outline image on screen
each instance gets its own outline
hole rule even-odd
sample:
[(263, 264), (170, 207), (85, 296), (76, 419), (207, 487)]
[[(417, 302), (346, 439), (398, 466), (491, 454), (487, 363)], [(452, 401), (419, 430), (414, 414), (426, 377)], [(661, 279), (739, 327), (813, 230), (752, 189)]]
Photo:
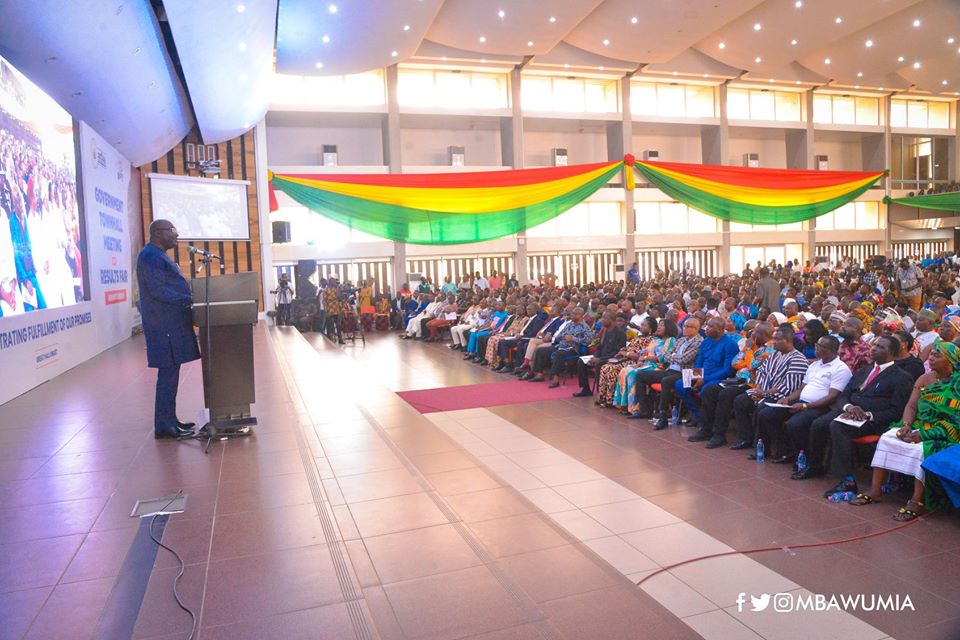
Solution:
[(75, 143), (73, 121), (70, 115), (0, 56), (0, 316), (8, 317), (42, 309), (72, 305), (85, 299), (80, 214), (77, 199)]

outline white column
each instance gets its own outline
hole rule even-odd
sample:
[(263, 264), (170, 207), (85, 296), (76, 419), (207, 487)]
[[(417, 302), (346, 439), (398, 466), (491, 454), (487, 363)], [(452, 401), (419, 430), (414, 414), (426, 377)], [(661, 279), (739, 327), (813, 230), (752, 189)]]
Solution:
[[(892, 155), (891, 110), (891, 96), (888, 95), (883, 98), (884, 112), (884, 142), (883, 147), (884, 159), (883, 166), (889, 169)], [(890, 212), (891, 206), (888, 202), (881, 210), (880, 215), (884, 221), (884, 240), (881, 249), (882, 253), (889, 259), (893, 255), (892, 250), (892, 233), (890, 217)], [(888, 173), (883, 179), (884, 191), (885, 196), (889, 197), (891, 192), (892, 178)]]
[[(510, 88), (511, 122), (510, 148), (511, 165), (513, 169), (521, 169), (524, 165), (524, 145), (523, 138), (524, 134), (521, 97), (521, 66), (517, 65), (510, 73)], [(514, 255), (514, 268), (519, 282), (523, 284), (530, 280), (527, 259), (526, 230), (517, 233), (516, 243)]]
[(263, 296), (263, 306), (264, 312), (274, 310), (274, 296), (267, 294), (274, 286), (272, 279), (273, 272), (272, 249), (272, 227), (269, 214), (269, 195), (268, 164), (266, 148), (266, 133), (265, 120), (261, 120), (254, 128), (254, 143), (257, 191), (257, 202), (259, 215), (261, 276)]
[[(624, 272), (624, 278), (626, 278), (626, 273), (631, 267), (632, 263), (636, 261), (636, 234), (635, 201), (634, 192), (630, 190), (625, 190), (625, 197), (623, 207), (623, 214), (625, 218), (625, 244), (623, 256)], [(622, 144), (624, 154), (633, 153), (632, 140), (632, 117), (630, 95), (632, 72), (621, 79), (620, 89), (621, 93), (622, 127)], [(633, 167), (624, 166), (624, 173), (636, 171)]]
[[(385, 69), (387, 105), (387, 113), (383, 123), (384, 160), (389, 169), (389, 173), (402, 173), (400, 122), (400, 116), (397, 95), (398, 71), (397, 65), (391, 65)], [(398, 293), (406, 279), (406, 247), (404, 242), (394, 242), (394, 252), (392, 264), (394, 283), (394, 294)]]
[[(727, 164), (729, 160), (729, 150), (728, 146), (729, 134), (729, 123), (727, 111), (727, 86), (726, 82), (718, 86), (719, 112), (719, 142), (720, 164)], [(718, 263), (720, 275), (728, 275), (731, 271), (730, 258), (731, 234), (729, 221), (725, 220), (722, 223), (721, 240)]]

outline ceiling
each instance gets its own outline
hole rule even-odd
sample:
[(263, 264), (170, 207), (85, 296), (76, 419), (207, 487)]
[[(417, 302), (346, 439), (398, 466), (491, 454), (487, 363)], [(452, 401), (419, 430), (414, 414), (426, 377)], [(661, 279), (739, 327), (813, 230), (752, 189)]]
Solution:
[(271, 74), (329, 75), (352, 74), (403, 62), (506, 68), (522, 63), (525, 68), (618, 76), (628, 72), (656, 75), (678, 75), (716, 83), (730, 78), (878, 91), (960, 96), (960, 0), (579, 0), (216, 0), (119, 0), (81, 3), (56, 0), (6, 0), (0, 27), (0, 53), (75, 116), (88, 123), (137, 165), (162, 156), (196, 126), (207, 144), (227, 140), (251, 128), (267, 111)]

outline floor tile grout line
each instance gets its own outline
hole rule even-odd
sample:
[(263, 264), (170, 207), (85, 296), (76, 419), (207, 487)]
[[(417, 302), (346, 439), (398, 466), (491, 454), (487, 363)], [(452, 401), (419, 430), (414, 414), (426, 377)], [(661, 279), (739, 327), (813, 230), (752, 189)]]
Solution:
[[(676, 574), (674, 570), (666, 571), (673, 577), (691, 589), (707, 601), (715, 605), (716, 609), (711, 610), (714, 611), (718, 610), (723, 611), (729, 615), (729, 612), (726, 612), (724, 606), (717, 603), (711, 598), (707, 595), (702, 593), (697, 589), (681, 578)], [(796, 584), (793, 580), (790, 580), (778, 572), (755, 560), (744, 554), (737, 554), (741, 557), (747, 558), (751, 560), (764, 569), (773, 573), (787, 581), (791, 583)], [(474, 429), (460, 420), (457, 419), (457, 416), (447, 416), (456, 424), (464, 428), (469, 434), (474, 435)], [(497, 415), (498, 420), (502, 421), (506, 421), (512, 425), (514, 429), (524, 434), (529, 435), (536, 437), (531, 434), (524, 429)], [(731, 617), (735, 620), (740, 624), (753, 631), (759, 634), (759, 631), (753, 627), (731, 615)], [(647, 499), (642, 497), (637, 494), (637, 498), (642, 499), (649, 503), (653, 506), (669, 514), (670, 512), (662, 507), (651, 502)], [(621, 540), (625, 544), (632, 548), (636, 548), (632, 545), (622, 537), (628, 534), (618, 534), (614, 533), (613, 535)], [(691, 525), (688, 521), (681, 519), (681, 523), (685, 523), (689, 526), (691, 526), (705, 535), (711, 535), (698, 529), (695, 525)], [(434, 423), (437, 427), (451, 438), (456, 441), (456, 437), (453, 435), (447, 433), (445, 429)], [(854, 618), (858, 620), (862, 623), (872, 627), (869, 623), (855, 615), (849, 614)], [(498, 455), (508, 456), (506, 453), (493, 446), (497, 451)], [(466, 421), (467, 423), (479, 421), (481, 419), (477, 418), (475, 419), (471, 419)], [(490, 413), (489, 409), (484, 409), (471, 409), (470, 411), (484, 410)], [(550, 445), (555, 452), (560, 450), (552, 445)], [(621, 486), (623, 486), (615, 482), (617, 481), (610, 478), (606, 478)], [(551, 514), (547, 514), (551, 518), (549, 519), (555, 522)], [(877, 631), (883, 633), (883, 631), (874, 627)], [(803, 586), (798, 584), (797, 587), (800, 588), (804, 588)], [(554, 487), (551, 485), (546, 485), (551, 489)], [(584, 463), (580, 462), (583, 466), (589, 466)], [(655, 561), (653, 561), (659, 566), (661, 564)], [(680, 618), (677, 616), (671, 612), (671, 615)], [(639, 553), (643, 553), (643, 551), (638, 549)], [(579, 509), (583, 512), (583, 507)], [(493, 470), (494, 474), (497, 471)], [(454, 412), (448, 412), (451, 413), (456, 413)], [(648, 595), (650, 595), (648, 591)], [(653, 599), (657, 600), (656, 598)]]
[[(307, 479), (324, 535), (340, 589), (346, 605), (355, 637), (359, 640), (366, 640), (379, 636), (371, 628), (371, 621), (359, 610), (358, 600), (363, 599), (362, 591), (357, 591), (359, 582), (349, 568), (348, 562), (344, 557), (344, 551), (341, 547), (342, 537), (338, 529), (331, 519), (330, 506), (311, 452), (299, 425), (293, 427), (302, 463), (306, 472)], [(280, 366), (280, 371), (290, 396), (295, 403), (306, 409), (300, 388), (292, 377), (292, 373), (278, 342), (271, 331), (267, 328), (266, 333)]]

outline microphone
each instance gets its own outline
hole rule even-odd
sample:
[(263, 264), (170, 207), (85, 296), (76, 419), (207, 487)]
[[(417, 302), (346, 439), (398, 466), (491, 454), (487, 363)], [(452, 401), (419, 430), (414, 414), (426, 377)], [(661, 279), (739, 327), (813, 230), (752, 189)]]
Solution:
[(209, 259), (213, 259), (222, 260), (222, 258), (216, 254), (207, 251), (196, 247), (191, 246), (187, 248), (191, 255), (199, 255), (205, 258)]

